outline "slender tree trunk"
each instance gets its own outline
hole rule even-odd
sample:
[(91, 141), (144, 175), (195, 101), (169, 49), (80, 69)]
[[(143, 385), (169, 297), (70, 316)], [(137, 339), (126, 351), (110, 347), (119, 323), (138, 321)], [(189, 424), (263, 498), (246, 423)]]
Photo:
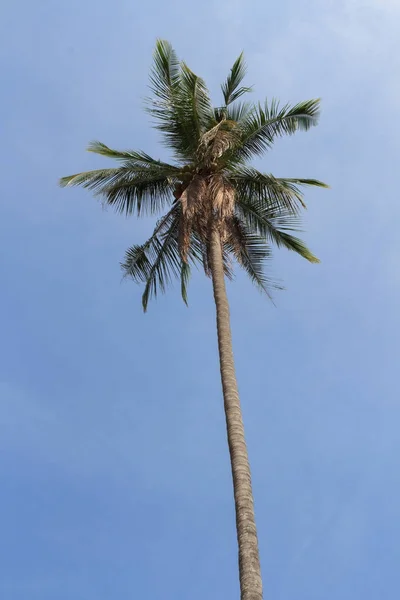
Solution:
[(239, 571), (241, 595), (241, 600), (262, 600), (262, 585), (254, 507), (250, 471), (235, 370), (232, 346), (229, 305), (226, 292), (222, 252), (221, 238), (218, 230), (214, 229), (211, 233), (210, 250), (210, 258), (214, 296), (216, 307), (218, 341), (221, 377), (227, 428), (227, 433), (233, 480), (239, 559)]

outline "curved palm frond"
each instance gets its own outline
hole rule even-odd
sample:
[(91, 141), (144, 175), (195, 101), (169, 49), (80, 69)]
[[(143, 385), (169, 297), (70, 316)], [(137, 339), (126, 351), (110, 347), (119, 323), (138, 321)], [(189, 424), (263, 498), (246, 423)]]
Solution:
[(247, 102), (235, 102), (235, 104), (228, 106), (226, 111), (227, 119), (234, 121), (240, 125), (248, 118), (251, 113), (252, 109), (252, 105)]
[(153, 64), (150, 75), (150, 88), (155, 97), (146, 99), (146, 110), (155, 119), (155, 127), (164, 135), (164, 145), (173, 151), (180, 160), (189, 160), (193, 155), (193, 143), (191, 130), (179, 100), (181, 83), (181, 64), (169, 42), (158, 39), (153, 55)]
[(178, 98), (183, 112), (185, 116), (185, 121), (191, 128), (194, 143), (197, 147), (200, 141), (202, 134), (207, 130), (214, 119), (213, 110), (208, 90), (204, 81), (189, 69), (186, 63), (181, 63), (181, 73), (180, 92)]
[(143, 151), (135, 151), (133, 150), (121, 151), (110, 148), (101, 142), (97, 141), (92, 141), (88, 146), (87, 150), (90, 152), (125, 162), (123, 166), (135, 168), (151, 168), (170, 172), (169, 173), (181, 171), (180, 167), (155, 159)]
[(236, 60), (232, 67), (230, 72), (225, 82), (220, 86), (224, 97), (225, 107), (227, 107), (239, 98), (246, 93), (250, 92), (252, 88), (248, 87), (239, 87), (243, 80), (246, 74), (247, 68), (244, 59), (243, 51)]
[(126, 175), (125, 171), (120, 168), (110, 168), (106, 169), (100, 169), (84, 172), (83, 172), (60, 178), (59, 183), (60, 187), (75, 186), (80, 185), (83, 187), (96, 191), (97, 187), (105, 184), (106, 183), (111, 183), (121, 178), (122, 179)]
[(238, 197), (242, 197), (249, 198), (256, 197), (265, 202), (267, 206), (277, 206), (296, 215), (301, 207), (306, 208), (303, 198), (303, 194), (298, 185), (305, 185), (323, 187), (328, 187), (324, 183), (317, 180), (307, 179), (293, 179), (277, 178), (269, 174), (262, 173), (251, 167), (232, 167), (229, 172), (229, 178), (236, 190)]
[(245, 221), (237, 216), (232, 216), (226, 223), (226, 228), (227, 236), (224, 245), (225, 249), (233, 255), (240, 266), (246, 271), (253, 283), (271, 299), (270, 287), (278, 288), (277, 284), (267, 277), (264, 271), (266, 261), (271, 258), (271, 250), (264, 239), (249, 228)]
[(105, 204), (113, 207), (118, 213), (124, 213), (128, 216), (134, 213), (139, 217), (143, 215), (154, 215), (161, 212), (165, 207), (170, 205), (173, 200), (173, 193), (178, 180), (172, 177), (166, 177), (163, 175), (154, 174), (143, 172), (142, 174), (138, 174), (127, 181), (117, 182), (111, 185), (106, 185), (97, 191), (96, 195), (102, 196)]
[(233, 121), (239, 125), (248, 117), (253, 109), (253, 107), (250, 103), (246, 102), (236, 102), (226, 107), (226, 106), (214, 108), (214, 118), (217, 124), (225, 119), (229, 121)]
[(156, 297), (159, 292), (164, 293), (167, 287), (175, 278), (179, 278), (181, 283), (181, 293), (183, 301), (187, 304), (187, 288), (191, 272), (190, 263), (195, 264), (202, 261), (198, 246), (191, 246), (188, 255), (189, 262), (183, 262), (179, 246), (179, 228), (182, 210), (180, 202), (175, 202), (169, 212), (157, 223), (152, 235), (144, 244), (133, 246), (126, 251), (125, 259), (121, 266), (124, 272), (124, 276), (132, 278), (137, 283), (144, 283), (145, 287), (142, 297), (142, 306), (146, 313), (149, 301), (152, 297)]
[(181, 283), (181, 295), (183, 300), (186, 305), (188, 305), (188, 299), (187, 290), (188, 284), (191, 274), (191, 268), (189, 264), (190, 263), (184, 262), (182, 260), (181, 265), (180, 277)]
[(153, 54), (153, 63), (150, 74), (150, 88), (157, 98), (169, 102), (173, 97), (179, 87), (180, 81), (180, 62), (171, 44), (167, 40), (158, 39)]
[(178, 61), (172, 47), (166, 42), (158, 40), (154, 56), (154, 62), (150, 78), (152, 90), (157, 99), (149, 99), (147, 103), (147, 111), (156, 121), (156, 128), (164, 134), (164, 141), (166, 146), (173, 151), (178, 158), (190, 162), (194, 157), (202, 134), (213, 120), (214, 116), (208, 90), (203, 80), (192, 72), (186, 64)]
[(291, 212), (285, 211), (276, 206), (269, 206), (264, 202), (256, 198), (244, 198), (242, 197), (237, 200), (236, 210), (242, 219), (249, 225), (250, 229), (271, 243), (275, 243), (277, 247), (284, 247), (295, 252), (307, 260), (312, 263), (320, 263), (319, 259), (311, 252), (302, 240), (287, 232), (300, 231), (299, 227), (301, 223), (299, 218)]
[(171, 282), (172, 277), (180, 277), (181, 261), (178, 244), (179, 208), (176, 204), (157, 225), (151, 237), (143, 244), (133, 246), (126, 251), (125, 260), (121, 265), (125, 276), (129, 276), (138, 283), (145, 283), (145, 288), (142, 298), (142, 305), (146, 312), (150, 297), (157, 295), (158, 291), (165, 292), (166, 286)]
[(171, 203), (175, 186), (179, 180), (175, 170), (171, 172), (148, 168), (142, 170), (132, 167), (124, 166), (119, 168), (95, 170), (64, 177), (59, 181), (62, 187), (74, 185), (80, 185), (93, 191), (96, 196), (101, 196), (105, 204), (111, 206), (118, 212), (129, 215), (135, 212), (138, 217), (144, 214), (154, 214), (161, 211), (163, 207)]
[(105, 203), (113, 207), (119, 212), (129, 214), (135, 212), (139, 216), (144, 213), (149, 214), (157, 213), (166, 205), (170, 204), (175, 188), (187, 175), (187, 169), (172, 165), (156, 159), (141, 151), (119, 151), (111, 149), (104, 144), (96, 141), (89, 145), (89, 151), (122, 161), (122, 165), (116, 168), (101, 169), (80, 173), (65, 177), (60, 180), (60, 186), (80, 185), (91, 190), (98, 196), (102, 196)]
[(254, 107), (252, 111), (242, 123), (242, 134), (240, 142), (235, 152), (238, 157), (249, 159), (256, 155), (260, 155), (270, 149), (276, 137), (293, 134), (299, 130), (307, 130), (311, 127), (317, 124), (319, 116), (320, 99), (316, 99), (299, 103), (294, 106), (286, 105), (281, 108), (276, 100), (272, 100), (270, 106), (266, 100), (264, 107), (260, 105)]

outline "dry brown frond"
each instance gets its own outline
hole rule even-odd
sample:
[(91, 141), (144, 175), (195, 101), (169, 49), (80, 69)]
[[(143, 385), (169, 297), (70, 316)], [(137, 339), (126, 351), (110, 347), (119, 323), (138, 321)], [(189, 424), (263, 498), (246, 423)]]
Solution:
[(235, 206), (235, 191), (232, 185), (224, 178), (222, 174), (218, 173), (213, 175), (210, 184), (210, 196), (213, 212), (218, 220), (223, 220), (233, 215)]
[(203, 163), (207, 165), (213, 164), (229, 149), (234, 146), (237, 140), (237, 133), (234, 132), (238, 124), (234, 121), (224, 119), (208, 131), (203, 134), (199, 147), (199, 154)]
[(205, 214), (207, 211), (207, 192), (208, 194), (207, 182), (203, 176), (195, 175), (180, 197), (180, 201), (182, 206), (182, 215), (180, 231), (180, 250), (182, 258), (186, 263), (190, 242), (191, 234), (193, 229), (204, 235), (203, 229), (208, 219)]
[(224, 177), (221, 173), (216, 173), (207, 176), (195, 175), (189, 184), (183, 191), (180, 197), (180, 201), (182, 205), (182, 215), (179, 238), (180, 252), (183, 260), (187, 262), (188, 253), (191, 241), (192, 232), (196, 232), (200, 240), (206, 244), (209, 237), (210, 227), (213, 222), (220, 230), (222, 238), (226, 238), (226, 232), (225, 221), (233, 217), (235, 209), (235, 191), (233, 187)]
[(192, 218), (196, 213), (202, 204), (207, 193), (207, 183), (204, 177), (197, 175), (196, 174), (181, 195), (180, 200), (182, 204), (182, 213), (188, 218)]

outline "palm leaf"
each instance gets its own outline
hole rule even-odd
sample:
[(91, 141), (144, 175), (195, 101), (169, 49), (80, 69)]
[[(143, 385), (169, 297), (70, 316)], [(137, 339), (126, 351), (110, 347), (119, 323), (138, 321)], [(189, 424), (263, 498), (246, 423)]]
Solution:
[(134, 168), (139, 168), (143, 169), (150, 168), (157, 170), (165, 174), (178, 173), (181, 169), (178, 167), (153, 158), (143, 151), (135, 151), (131, 150), (125, 151), (120, 151), (112, 149), (98, 141), (92, 141), (88, 147), (88, 151), (94, 153), (125, 162), (123, 166)]
[(135, 213), (139, 217), (143, 215), (153, 215), (161, 212), (165, 207), (170, 205), (173, 200), (173, 194), (175, 187), (175, 182), (171, 178), (167, 178), (163, 176), (155, 176), (144, 173), (126, 182), (117, 182), (113, 185), (105, 186), (98, 191), (96, 195), (102, 195), (105, 204), (113, 207), (117, 212), (126, 214), (127, 216)]
[[(146, 313), (149, 300), (160, 292), (164, 293), (173, 279), (180, 278), (182, 299), (187, 305), (187, 289), (190, 276), (190, 264), (182, 261), (179, 245), (179, 226), (182, 208), (180, 202), (175, 202), (170, 210), (157, 224), (151, 237), (142, 245), (134, 245), (126, 251), (124, 262), (121, 264), (125, 277), (129, 277), (138, 283), (144, 283), (145, 287), (142, 297), (142, 306)], [(188, 257), (190, 263), (194, 264), (201, 261), (201, 255), (199, 251), (199, 246), (194, 244), (190, 247)]]
[(186, 305), (188, 305), (188, 301), (187, 290), (188, 284), (190, 277), (191, 273), (191, 269), (189, 263), (181, 261), (181, 268), (180, 272), (181, 284), (181, 295), (183, 300)]
[(247, 87), (239, 87), (245, 76), (247, 68), (244, 60), (243, 53), (241, 53), (234, 63), (226, 80), (221, 86), (225, 104), (225, 107), (227, 107), (244, 94), (251, 91), (251, 88)]
[(151, 237), (143, 245), (134, 245), (126, 251), (125, 259), (121, 266), (125, 274), (138, 283), (144, 283), (145, 287), (142, 297), (142, 305), (146, 312), (149, 300), (152, 296), (156, 297), (159, 291), (164, 293), (167, 286), (171, 281), (173, 277), (179, 277), (180, 273), (181, 260), (179, 252), (178, 241), (179, 208), (175, 206), (157, 225)]
[(106, 169), (101, 169), (78, 173), (60, 178), (59, 183), (60, 187), (75, 186), (80, 185), (85, 188), (95, 190), (102, 185), (112, 183), (119, 179), (123, 179), (127, 174), (125, 170), (121, 170), (121, 168), (110, 168)]
[(197, 145), (199, 144), (202, 134), (209, 127), (213, 120), (213, 112), (208, 90), (204, 81), (190, 70), (186, 63), (181, 63), (181, 77), (179, 99), (182, 109), (185, 114), (185, 120), (190, 124), (193, 136)]
[(96, 170), (77, 174), (62, 178), (59, 183), (63, 187), (70, 185), (80, 185), (85, 188), (91, 189), (98, 196), (102, 197), (105, 204), (113, 207), (117, 212), (129, 215), (135, 212), (139, 217), (143, 214), (155, 214), (171, 203), (175, 186), (179, 180), (176, 176), (176, 170), (169, 174), (148, 168), (141, 171), (134, 168), (124, 166), (120, 168)]
[(276, 137), (293, 134), (298, 130), (308, 130), (311, 126), (315, 126), (318, 123), (320, 100), (316, 99), (299, 103), (294, 106), (286, 105), (281, 108), (276, 100), (272, 100), (270, 106), (266, 100), (264, 107), (257, 105), (244, 121), (242, 125), (242, 135), (241, 140), (236, 152), (239, 157), (243, 157), (248, 160), (255, 155), (262, 155), (266, 150), (270, 149)]
[(180, 62), (175, 52), (170, 43), (165, 40), (157, 39), (156, 46), (153, 55), (153, 64), (150, 75), (150, 87), (153, 93), (159, 98), (167, 102), (171, 101), (179, 87), (180, 79)]
[(277, 178), (269, 174), (262, 173), (253, 168), (244, 166), (231, 168), (229, 174), (229, 178), (237, 193), (238, 197), (251, 198), (255, 197), (262, 201), (268, 206), (278, 206), (286, 211), (297, 213), (300, 207), (305, 208), (302, 191), (297, 185), (313, 185), (321, 187), (328, 187), (324, 184), (316, 180), (309, 180)]
[(146, 109), (153, 119), (155, 128), (162, 132), (165, 146), (174, 152), (175, 156), (186, 161), (191, 159), (194, 155), (196, 144), (193, 140), (193, 133), (191, 129), (191, 120), (184, 109), (182, 102), (182, 66), (170, 44), (162, 40), (158, 40), (153, 57), (153, 64), (150, 75), (150, 88), (154, 95), (153, 99), (149, 97), (146, 102)]
[(264, 239), (249, 229), (246, 223), (237, 216), (233, 216), (227, 222), (227, 238), (224, 245), (228, 252), (232, 253), (239, 264), (247, 273), (254, 284), (271, 298), (270, 287), (279, 287), (271, 279), (267, 277), (264, 271), (266, 261), (271, 258), (271, 251)]
[(284, 247), (297, 253), (311, 263), (320, 263), (319, 259), (311, 252), (302, 240), (288, 233), (290, 231), (299, 231), (300, 222), (299, 218), (292, 213), (283, 211), (277, 206), (268, 206), (263, 202), (253, 198), (239, 198), (236, 205), (236, 209), (238, 214), (248, 225), (251, 231), (254, 231), (269, 242), (274, 243), (279, 247)]

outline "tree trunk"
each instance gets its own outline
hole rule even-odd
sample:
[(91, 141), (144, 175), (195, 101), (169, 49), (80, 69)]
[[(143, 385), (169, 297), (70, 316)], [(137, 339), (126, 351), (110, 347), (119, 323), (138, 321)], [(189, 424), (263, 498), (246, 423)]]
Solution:
[(262, 585), (254, 507), (250, 471), (235, 370), (232, 346), (229, 306), (226, 292), (221, 240), (218, 229), (214, 229), (211, 233), (210, 248), (210, 258), (214, 297), (216, 306), (217, 328), (221, 379), (222, 383), (227, 429), (227, 433), (233, 480), (239, 559), (239, 569), (241, 600), (262, 600)]

